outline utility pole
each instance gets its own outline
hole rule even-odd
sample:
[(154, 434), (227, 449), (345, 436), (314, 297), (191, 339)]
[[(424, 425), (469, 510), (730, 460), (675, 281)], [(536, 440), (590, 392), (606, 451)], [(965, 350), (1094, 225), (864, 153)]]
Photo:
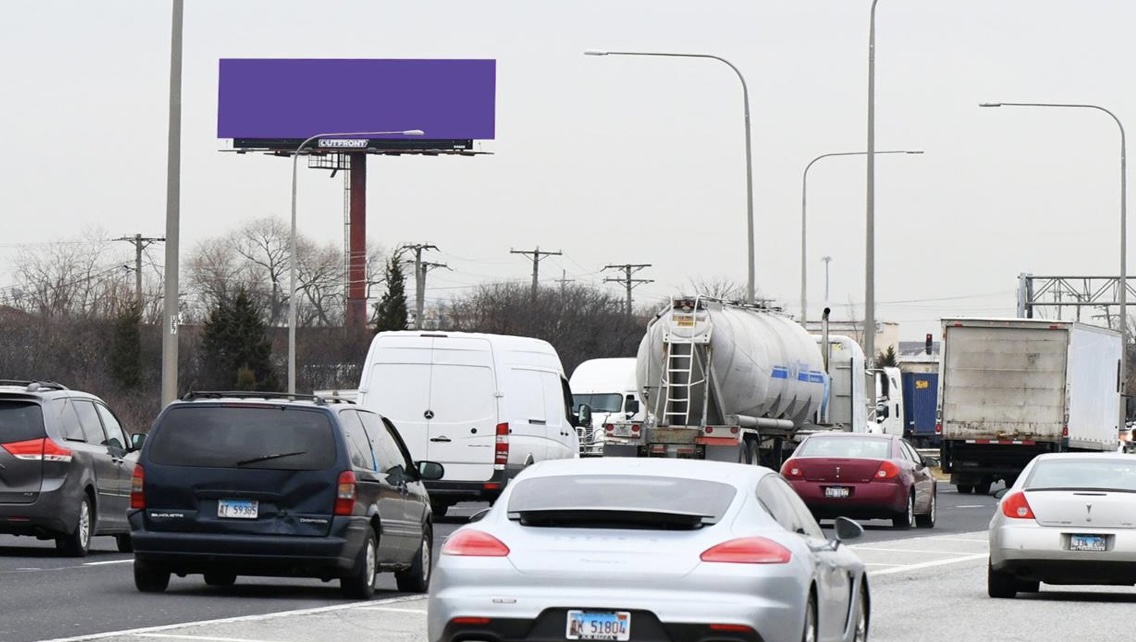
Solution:
[(641, 270), (647, 267), (651, 267), (651, 264), (623, 264), (619, 265), (607, 265), (602, 270), (615, 269), (623, 271), (624, 275), (622, 278), (617, 278), (609, 277), (604, 279), (605, 282), (624, 282), (626, 289), (626, 311), (628, 316), (632, 316), (632, 290), (636, 285), (653, 282), (653, 280), (647, 279), (633, 279), (632, 275)]
[(422, 252), (429, 249), (438, 250), (437, 246), (430, 244), (413, 244), (404, 246), (405, 249), (413, 250), (415, 257), (413, 263), (414, 267), (416, 294), (416, 302), (415, 329), (418, 330), (422, 329), (422, 319), (424, 308), (425, 277), (427, 266), (440, 267), (448, 267), (440, 264), (426, 263), (422, 262)]
[(566, 278), (566, 270), (562, 269), (562, 278), (557, 281), (560, 283), (560, 293), (562, 300), (564, 297), (567, 283), (575, 280)]
[(543, 254), (544, 256), (557, 255), (561, 255), (562, 251), (550, 252), (541, 252), (538, 245), (534, 251), (526, 251), (510, 250), (510, 253), (516, 254), (533, 255), (529, 258), (533, 263), (532, 290), (532, 298), (535, 300), (537, 296), (538, 288), (539, 263)]
[(163, 242), (166, 238), (158, 237), (142, 237), (141, 234), (136, 234), (132, 237), (123, 236), (112, 240), (117, 241), (126, 241), (130, 242), (135, 246), (136, 254), (135, 268), (136, 286), (136, 299), (139, 312), (141, 312), (144, 303), (142, 289), (142, 253), (145, 247), (154, 242)]

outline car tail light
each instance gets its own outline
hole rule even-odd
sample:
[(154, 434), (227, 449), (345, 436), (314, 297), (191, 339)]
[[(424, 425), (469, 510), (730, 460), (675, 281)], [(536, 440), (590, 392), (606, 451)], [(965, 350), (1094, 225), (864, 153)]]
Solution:
[(784, 462), (780, 471), (783, 476), (790, 479), (803, 477), (803, 472), (797, 463), (794, 459), (789, 459)]
[(1036, 519), (1023, 491), (1016, 491), (1005, 496), (1001, 503), (1001, 510), (1004, 516), (1015, 519)]
[(631, 428), (631, 432), (636, 434), (640, 433), (642, 427), (638, 424), (632, 424)]
[(614, 431), (614, 425), (612, 424), (604, 424), (604, 430), (607, 434)]
[(144, 491), (144, 468), (140, 465), (136, 464), (133, 471), (131, 480), (130, 501), (130, 509), (145, 509), (146, 505)]
[(898, 477), (900, 470), (898, 466), (889, 460), (884, 460), (880, 465), (873, 477), (874, 480), (892, 479)]
[(508, 461), (509, 451), (509, 423), (501, 423), (496, 426), (495, 454), (494, 461), (494, 469), (503, 471)]
[(774, 541), (761, 537), (747, 537), (727, 541), (710, 548), (701, 554), (700, 559), (704, 562), (727, 563), (765, 564), (779, 564), (788, 563), (791, 558), (791, 552), (787, 549)]
[(484, 625), (489, 624), (491, 618), (483, 617), (458, 617), (450, 620), (451, 624), (464, 625)]
[(337, 492), (334, 509), (334, 515), (345, 516), (349, 516), (354, 513), (356, 498), (356, 478), (353, 471), (342, 471), (338, 477)]
[(726, 632), (741, 633), (749, 633), (753, 632), (753, 628), (747, 625), (733, 624), (710, 624), (709, 627), (712, 631)]
[(21, 460), (38, 461), (68, 462), (72, 461), (72, 451), (57, 444), (49, 438), (45, 438), (2, 444), (3, 448), (14, 457)]
[(509, 555), (510, 549), (497, 538), (483, 531), (475, 530), (464, 530), (455, 533), (447, 538), (440, 554), (447, 555), (482, 557), (504, 557)]

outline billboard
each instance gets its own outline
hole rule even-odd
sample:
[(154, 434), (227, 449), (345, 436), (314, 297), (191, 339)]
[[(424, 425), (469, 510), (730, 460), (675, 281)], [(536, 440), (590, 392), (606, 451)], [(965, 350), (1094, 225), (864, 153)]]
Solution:
[(495, 139), (496, 60), (472, 59), (220, 59), (219, 64), (219, 83), (217, 137), (234, 140), (234, 147), (293, 148), (306, 138), (320, 133), (423, 130), (424, 137), (391, 137), (393, 146), (413, 148), (438, 146), (438, 141), (456, 142)]

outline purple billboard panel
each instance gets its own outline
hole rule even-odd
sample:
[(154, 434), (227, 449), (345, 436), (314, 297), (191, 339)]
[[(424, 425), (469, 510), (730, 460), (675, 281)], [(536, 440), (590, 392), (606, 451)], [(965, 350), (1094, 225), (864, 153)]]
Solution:
[(301, 140), (321, 133), (348, 132), (423, 130), (425, 140), (492, 140), (495, 134), (496, 60), (418, 59), (220, 59), (219, 73), (218, 138), (250, 140)]

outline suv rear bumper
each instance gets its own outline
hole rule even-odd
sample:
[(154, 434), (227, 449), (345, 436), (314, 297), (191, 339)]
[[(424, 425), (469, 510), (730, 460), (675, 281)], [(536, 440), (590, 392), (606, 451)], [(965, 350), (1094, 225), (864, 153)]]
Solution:
[(76, 484), (65, 484), (54, 489), (40, 492), (32, 503), (22, 504), (8, 503), (0, 504), (0, 534), (44, 537), (48, 538), (68, 535), (74, 532), (78, 521), (78, 508), (83, 492)]
[(329, 534), (324, 537), (163, 531), (144, 530), (142, 511), (132, 511), (129, 515), (132, 545), (136, 559), (145, 561), (175, 573), (199, 573), (224, 570), (235, 574), (310, 577), (338, 577), (354, 568), (369, 525), (365, 519), (335, 517)]

